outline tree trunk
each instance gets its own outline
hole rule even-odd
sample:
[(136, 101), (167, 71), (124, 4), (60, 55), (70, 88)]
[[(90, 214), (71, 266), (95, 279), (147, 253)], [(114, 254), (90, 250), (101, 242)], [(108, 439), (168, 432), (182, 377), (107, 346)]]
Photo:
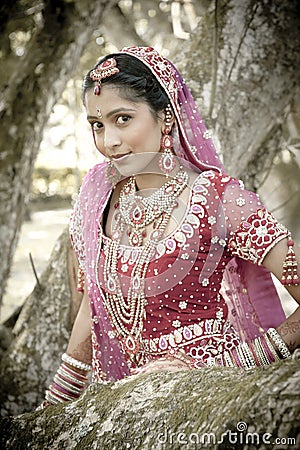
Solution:
[(163, 372), (150, 374), (106, 384), (92, 384), (80, 400), (18, 417), (2, 419), (1, 427), (1, 447), (7, 450), (36, 449), (74, 449), (145, 450), (220, 449), (224, 450), (237, 449), (295, 449), (300, 447), (300, 421), (299, 417), (300, 403), (300, 375), (299, 360), (290, 360), (274, 364), (266, 368), (248, 372), (238, 369), (217, 368), (181, 371), (176, 373)]
[(50, 384), (53, 375), (60, 363), (61, 351), (65, 348), (69, 338), (70, 331), (83, 296), (76, 291), (76, 281), (74, 276), (77, 266), (69, 237), (68, 230), (65, 230), (55, 245), (48, 265), (35, 288), (26, 300), (13, 331), (14, 339), (4, 354), (0, 364), (0, 376), (1, 382), (0, 393), (1, 415), (19, 414), (25, 411), (31, 411), (40, 403), (44, 396), (46, 387)]
[[(3, 41), (8, 42), (8, 34), (19, 29), (18, 14), (29, 15), (32, 8), (39, 9), (39, 15), (32, 19), (31, 37), (23, 57), (16, 57), (11, 54), (2, 57), (0, 114), (1, 120), (0, 143), (0, 216), (1, 220), (0, 235), (1, 260), (0, 265), (0, 304), (2, 298), (12, 259), (30, 190), (32, 171), (42, 137), (43, 129), (49, 117), (52, 108), (60, 96), (67, 82), (75, 74), (81, 54), (90, 40), (93, 30), (100, 22), (105, 8), (117, 2), (102, 0), (98, 1), (88, 0), (81, 2), (74, 0), (46, 0), (44, 3), (33, 1), (27, 10), (22, 10), (22, 1), (14, 2), (11, 9), (6, 8), (6, 26), (1, 35)], [(16, 2), (20, 9), (16, 15)]]
[(237, 0), (221, 1), (215, 0), (201, 20), (199, 28), (184, 49), (184, 53), (179, 55), (179, 66), (190, 83), (206, 122), (214, 129), (220, 143), (226, 169), (232, 175), (243, 178), (249, 189), (257, 188), (260, 176), (271, 167), (275, 154), (281, 150), (282, 128), (286, 114), (285, 108), (295, 96), (299, 80), (300, 51), (299, 28), (299, 6), (297, 1), (268, 0), (263, 2), (258, 0)]

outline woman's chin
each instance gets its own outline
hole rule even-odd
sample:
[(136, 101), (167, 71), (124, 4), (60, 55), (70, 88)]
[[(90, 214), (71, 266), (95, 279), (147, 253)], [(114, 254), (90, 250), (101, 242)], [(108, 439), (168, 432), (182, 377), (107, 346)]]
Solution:
[(131, 153), (126, 156), (120, 159), (115, 160), (114, 164), (117, 169), (123, 177), (126, 177), (148, 173), (160, 174), (161, 172), (159, 168), (158, 161), (158, 153), (143, 153), (135, 154)]

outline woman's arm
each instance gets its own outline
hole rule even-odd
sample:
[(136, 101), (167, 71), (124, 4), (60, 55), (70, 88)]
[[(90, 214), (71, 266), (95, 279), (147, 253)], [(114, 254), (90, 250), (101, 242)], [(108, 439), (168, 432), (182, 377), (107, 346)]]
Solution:
[[(300, 306), (277, 328), (277, 330), (291, 351), (293, 351), (300, 346)], [(263, 261), (263, 265), (280, 280), (282, 275), (283, 267), (287, 252), (287, 239), (282, 239), (272, 248)], [(298, 304), (300, 305), (300, 283), (296, 287), (295, 285), (289, 286), (285, 286), (288, 291)], [(295, 246), (294, 247), (295, 254), (298, 264), (297, 271), (299, 279), (300, 277), (300, 251), (299, 247)]]
[(92, 360), (91, 330), (91, 322), (89, 302), (87, 291), (85, 288), (82, 301), (76, 318), (73, 327), (69, 342), (67, 348), (66, 353), (70, 356), (82, 362), (90, 365)]
[(45, 399), (38, 409), (43, 409), (52, 404), (56, 404), (67, 401), (73, 400), (79, 397), (85, 388), (88, 382), (88, 378), (87, 373), (90, 368), (92, 357), (91, 334), (91, 327), (90, 312), (88, 294), (85, 290), (79, 311), (75, 320), (66, 353), (62, 355), (62, 362), (55, 375), (51, 384), (46, 392)]

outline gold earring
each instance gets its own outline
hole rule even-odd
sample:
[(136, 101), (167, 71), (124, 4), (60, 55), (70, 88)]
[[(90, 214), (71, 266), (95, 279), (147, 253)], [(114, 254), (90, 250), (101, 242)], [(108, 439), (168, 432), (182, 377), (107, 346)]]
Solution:
[(166, 127), (165, 128), (164, 133), (161, 139), (160, 148), (162, 153), (159, 161), (159, 165), (163, 173), (167, 176), (176, 168), (176, 161), (172, 152), (173, 142), (172, 136), (170, 135), (172, 123), (172, 110), (169, 103), (165, 109), (165, 123)]

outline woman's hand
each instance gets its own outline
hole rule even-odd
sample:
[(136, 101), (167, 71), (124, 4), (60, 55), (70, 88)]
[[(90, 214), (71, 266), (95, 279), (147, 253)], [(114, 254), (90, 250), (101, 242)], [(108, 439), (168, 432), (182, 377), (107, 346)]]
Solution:
[(135, 368), (131, 369), (131, 374), (136, 375), (155, 372), (160, 371), (169, 371), (173, 372), (181, 370), (185, 370), (189, 369), (189, 365), (185, 362), (173, 357), (161, 357), (161, 358), (151, 361), (147, 363), (143, 366), (139, 368)]
[[(300, 347), (300, 306), (276, 329), (288, 347), (291, 352)], [(283, 263), (285, 259), (287, 251), (287, 238), (277, 243), (266, 256), (262, 264), (280, 280), (281, 278), (283, 267)], [(300, 305), (300, 284), (297, 285), (285, 286), (288, 291), (298, 304)], [(300, 249), (296, 245), (294, 248), (296, 259), (298, 263), (298, 275), (300, 278)]]
[(38, 406), (35, 411), (38, 411), (48, 408), (49, 406), (53, 406), (52, 403), (51, 404), (48, 400), (44, 400), (41, 404), (41, 405)]
[(278, 332), (286, 344), (292, 354), (295, 349), (300, 347), (300, 307), (298, 307), (282, 324), (277, 327)]

